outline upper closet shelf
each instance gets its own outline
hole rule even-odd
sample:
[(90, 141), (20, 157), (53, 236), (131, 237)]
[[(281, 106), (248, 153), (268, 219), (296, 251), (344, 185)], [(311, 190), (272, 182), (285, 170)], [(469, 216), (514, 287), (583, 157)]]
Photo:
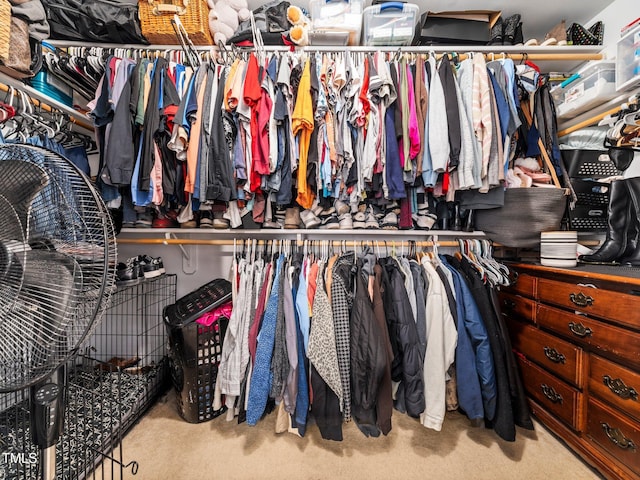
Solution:
[(0, 72), (0, 90), (5, 90), (2, 85), (9, 88), (12, 87), (27, 93), (30, 98), (35, 99), (51, 108), (66, 114), (72, 119), (72, 125), (82, 133), (87, 134), (93, 134), (93, 126), (92, 121), (87, 115), (72, 108), (35, 89), (19, 80), (4, 74)]

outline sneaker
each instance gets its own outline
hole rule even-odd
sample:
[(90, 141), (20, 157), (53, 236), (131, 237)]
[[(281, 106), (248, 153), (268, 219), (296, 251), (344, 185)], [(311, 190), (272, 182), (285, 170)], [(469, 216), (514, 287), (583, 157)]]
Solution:
[(305, 210), (300, 213), (300, 217), (306, 229), (313, 229), (319, 227), (321, 222), (319, 218), (310, 210)]
[(381, 225), (383, 229), (388, 230), (397, 230), (398, 228), (398, 219), (397, 215), (393, 212), (388, 212), (384, 217)]
[[(354, 216), (353, 214), (353, 228), (356, 229), (365, 229), (366, 227), (366, 214), (363, 212), (358, 211)], [(376, 224), (377, 226), (377, 221)]]
[(200, 213), (200, 228), (213, 228), (213, 224), (214, 218), (213, 212), (210, 210), (201, 210)]
[(150, 228), (152, 227), (153, 219), (153, 215), (149, 212), (141, 212), (143, 213), (138, 213), (135, 225), (136, 228)]
[(281, 224), (275, 221), (271, 220), (265, 220), (265, 221), (262, 225), (263, 230), (264, 229), (280, 229), (282, 228)]
[(223, 216), (223, 212), (214, 212), (213, 215), (213, 228), (218, 229), (228, 229), (230, 226), (230, 221)]
[(427, 214), (418, 214), (415, 221), (417, 229), (427, 230), (431, 230), (437, 220), (437, 216), (433, 214), (429, 213)]
[(365, 227), (365, 228), (370, 229), (379, 229), (380, 225), (378, 220), (372, 209), (369, 209), (368, 213), (366, 214)]
[(335, 229), (340, 229), (340, 222), (338, 218), (338, 217), (334, 214), (324, 218), (320, 226), (320, 229), (326, 229), (330, 230)]
[(162, 258), (160, 257), (155, 258), (148, 255), (138, 255), (138, 261), (142, 268), (143, 275), (146, 279), (158, 277), (166, 272), (163, 263)]
[(339, 216), (339, 228), (345, 230), (349, 230), (354, 228), (354, 226), (352, 220), (351, 214), (347, 211), (347, 212)]
[(334, 206), (336, 213), (340, 216), (345, 214), (349, 212), (350, 210), (350, 206), (342, 201), (340, 200), (336, 200), (334, 204)]
[(145, 276), (142, 271), (137, 257), (126, 259), (126, 262), (121, 262), (117, 264), (116, 271), (116, 284), (122, 286), (139, 284), (140, 279)]

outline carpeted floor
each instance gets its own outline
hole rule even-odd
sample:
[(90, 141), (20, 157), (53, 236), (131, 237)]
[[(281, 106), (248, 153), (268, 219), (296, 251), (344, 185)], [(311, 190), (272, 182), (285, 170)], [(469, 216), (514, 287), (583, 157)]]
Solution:
[(124, 478), (133, 480), (250, 479), (298, 480), (325, 479), (453, 479), (599, 479), (597, 475), (541, 425), (536, 423), (535, 432), (518, 429), (516, 442), (510, 443), (502, 441), (491, 430), (471, 427), (466, 417), (457, 413), (448, 413), (441, 433), (423, 428), (416, 420), (394, 411), (393, 428), (387, 437), (365, 438), (353, 423), (343, 426), (344, 442), (323, 441), (316, 426), (310, 425), (303, 439), (289, 433), (274, 434), (275, 413), (268, 416), (255, 427), (225, 421), (224, 416), (203, 424), (188, 424), (177, 415), (173, 393), (168, 393), (126, 436), (123, 443), (123, 459), (126, 463), (135, 459), (140, 466), (136, 476), (127, 471)]

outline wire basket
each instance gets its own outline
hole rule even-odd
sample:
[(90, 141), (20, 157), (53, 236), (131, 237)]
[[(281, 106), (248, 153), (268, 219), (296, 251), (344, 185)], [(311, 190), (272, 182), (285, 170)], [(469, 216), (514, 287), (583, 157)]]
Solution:
[(159, 44), (178, 45), (179, 41), (172, 23), (173, 15), (178, 15), (192, 43), (196, 45), (212, 45), (213, 41), (208, 24), (209, 7), (206, 0), (172, 0), (166, 3), (154, 0), (139, 0), (139, 16), (143, 35), (151, 44)]

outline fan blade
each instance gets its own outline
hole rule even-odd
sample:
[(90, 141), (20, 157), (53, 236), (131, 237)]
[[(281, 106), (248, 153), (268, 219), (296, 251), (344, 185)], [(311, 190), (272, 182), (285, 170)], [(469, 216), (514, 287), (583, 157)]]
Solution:
[[(29, 214), (32, 202), (37, 195), (49, 182), (49, 177), (44, 169), (35, 164), (19, 160), (5, 160), (0, 162), (0, 193), (13, 208), (18, 217), (22, 227), (24, 237), (27, 237)], [(6, 233), (0, 232), (0, 239), (7, 239)], [(0, 211), (0, 218), (4, 213)]]
[[(0, 319), (0, 338), (7, 340), (0, 343), (0, 385), (23, 385), (25, 378), (40, 378), (48, 375), (63, 359), (68, 350), (66, 334), (67, 325), (75, 320), (80, 303), (82, 288), (81, 267), (73, 258), (55, 251), (34, 250), (26, 252), (26, 262), (23, 272), (23, 284), (13, 308), (6, 317)], [(25, 376), (14, 381), (10, 377)]]

